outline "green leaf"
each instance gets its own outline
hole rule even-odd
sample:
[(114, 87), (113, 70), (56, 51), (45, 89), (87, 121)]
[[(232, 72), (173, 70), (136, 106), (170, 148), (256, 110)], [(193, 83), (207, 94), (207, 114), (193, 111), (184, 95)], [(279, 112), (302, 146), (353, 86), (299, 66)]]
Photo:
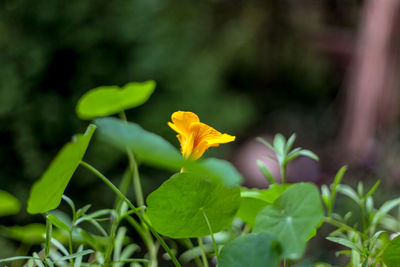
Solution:
[(12, 195), (5, 191), (1, 190), (0, 191), (0, 216), (4, 216), (17, 214), (20, 210), (21, 206), (19, 200)]
[(262, 190), (260, 189), (253, 189), (241, 188), (241, 204), (236, 216), (240, 218), (245, 222), (253, 226), (254, 226), (255, 219), (257, 215), (264, 207), (273, 203), (290, 185), (277, 185), (273, 184), (267, 189)]
[(147, 198), (147, 214), (154, 228), (161, 234), (174, 238), (183, 238), (200, 237), (210, 234), (203, 212), (205, 213), (209, 220), (213, 232), (218, 232), (229, 227), (240, 205), (240, 191), (238, 187), (234, 188), (228, 188), (219, 183), (214, 182), (192, 173), (184, 172), (175, 175), (165, 182), (156, 190), (151, 193)]
[(296, 134), (294, 132), (289, 138), (286, 144), (285, 148), (286, 154), (290, 152), (290, 150), (292, 147), (296, 138)]
[(316, 154), (309, 150), (308, 150), (303, 149), (299, 151), (299, 154), (302, 156), (308, 157), (315, 160), (315, 161), (319, 161), (319, 157)]
[(62, 196), (72, 176), (77, 168), (85, 153), (91, 138), (96, 128), (94, 125), (89, 125), (84, 135), (80, 134), (74, 137), (72, 141), (64, 146), (52, 162), (40, 179), (35, 183), (31, 189), (27, 211), (32, 214), (39, 213), (43, 213), (53, 209), (57, 208), (61, 201)]
[(15, 256), (17, 257), (13, 257), (2, 259), (0, 259), (0, 263), (5, 262), (13, 261), (22, 260), (33, 259), (42, 260), (38, 257), (26, 256)]
[(400, 266), (400, 236), (398, 236), (391, 241), (389, 245), (384, 251), (383, 256), (383, 260), (387, 267), (395, 267)]
[[(1, 227), (0, 234), (12, 239), (19, 241), (26, 244), (39, 244), (45, 241), (46, 227), (42, 224), (29, 224), (24, 226), (19, 226)], [(65, 232), (55, 231), (58, 229), (53, 229), (52, 233), (52, 237), (53, 237), (61, 242), (64, 242), (68, 240), (68, 236)]]
[(72, 254), (55, 259), (54, 262), (64, 261), (67, 260), (79, 257), (92, 253), (94, 253), (94, 250), (88, 249), (86, 250), (85, 250)]
[(261, 160), (257, 160), (256, 163), (257, 166), (264, 176), (270, 183), (271, 184), (276, 184), (276, 180), (275, 179), (271, 173), (268, 169), (266, 165)]
[(71, 231), (69, 227), (61, 220), (52, 214), (48, 214), (47, 217), (47, 218), (53, 225), (62, 230), (69, 232)]
[(101, 139), (108, 142), (125, 152), (127, 148), (131, 149), (140, 160), (150, 165), (163, 167), (168, 169), (177, 170), (183, 166), (183, 159), (178, 150), (171, 144), (161, 137), (145, 130), (137, 124), (131, 122), (127, 122), (114, 118), (108, 117), (110, 118), (100, 118), (95, 120), (95, 124), (98, 126), (98, 130)]
[(286, 148), (285, 150), (286, 145), (286, 141), (284, 136), (280, 134), (276, 134), (273, 141), (274, 151), (276, 152), (277, 156), (279, 162), (282, 163), (286, 155)]
[(125, 85), (121, 88), (117, 86), (103, 86), (95, 88), (85, 93), (79, 100), (76, 108), (76, 112), (79, 118), (89, 120), (98, 117), (108, 116), (141, 105), (146, 102), (153, 92), (156, 85), (155, 81), (149, 80), (151, 81), (139, 82), (132, 82)]
[(281, 256), (281, 249), (276, 237), (268, 233), (252, 233), (240, 237), (226, 244), (222, 249), (219, 256), (218, 267), (248, 267), (271, 266), (278, 266)]
[(253, 232), (268, 232), (276, 235), (284, 250), (284, 257), (290, 259), (296, 259), (300, 258), (304, 250), (307, 239), (323, 218), (323, 211), (318, 190), (315, 185), (308, 183), (299, 183), (293, 185), (289, 188), (271, 205), (264, 208), (257, 216)]
[(380, 184), (380, 180), (378, 180), (374, 185), (367, 193), (363, 198), (364, 198), (364, 200), (368, 199), (368, 197), (370, 197), (376, 190)]
[(257, 137), (256, 140), (263, 144), (267, 147), (272, 150), (274, 150), (273, 144), (272, 146), (268, 141), (267, 141), (264, 139), (260, 137)]
[(327, 240), (340, 244), (351, 249), (356, 251), (361, 254), (362, 254), (362, 248), (358, 245), (348, 240), (343, 238), (333, 237), (326, 237)]
[(135, 123), (121, 121), (115, 118), (101, 118), (95, 120), (101, 138), (115, 146), (122, 151), (126, 151), (127, 148), (131, 149), (139, 160), (150, 165), (177, 171), (184, 167), (187, 170), (201, 174), (224, 184), (232, 186), (242, 182), (242, 177), (230, 163), (225, 161), (211, 158), (204, 160), (190, 161), (183, 158), (177, 149), (161, 137), (145, 130)]
[(224, 160), (213, 158), (209, 158), (202, 160), (198, 160), (194, 162), (192, 161), (184, 161), (184, 169), (189, 171), (206, 177), (215, 181), (216, 182), (221, 183), (227, 186), (234, 187), (241, 183), (243, 179), (242, 176), (231, 163)]

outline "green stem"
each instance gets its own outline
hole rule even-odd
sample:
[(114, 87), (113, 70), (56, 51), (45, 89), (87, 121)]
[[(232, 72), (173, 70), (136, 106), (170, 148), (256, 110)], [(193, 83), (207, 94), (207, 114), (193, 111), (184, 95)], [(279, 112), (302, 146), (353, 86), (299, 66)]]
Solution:
[(52, 230), (52, 225), (50, 221), (49, 221), (46, 216), (46, 235), (45, 252), (45, 258), (48, 258), (50, 251), (51, 242)]
[[(132, 151), (129, 147), (126, 147), (126, 150), (129, 161), (129, 166), (132, 173), (133, 179), (134, 189), (136, 201), (136, 204), (140, 207), (144, 206), (144, 198), (138, 169), (138, 165), (136, 160)], [(157, 250), (154, 241), (151, 237), (149, 241), (149, 246), (150, 258), (151, 262), (149, 266), (154, 267), (158, 265), (157, 254), (153, 252)], [(123, 121), (127, 122), (127, 118), (125, 112), (121, 111), (119, 115), (120, 115), (120, 117)], [(144, 226), (145, 231), (150, 235), (148, 229)], [(141, 214), (144, 215), (144, 210), (140, 210)]]
[(286, 182), (286, 164), (282, 164), (280, 167), (281, 171), (281, 182), (283, 186)]
[(333, 219), (329, 217), (325, 217), (323, 218), (324, 222), (328, 223), (339, 228), (342, 228), (349, 232), (355, 232), (359, 234), (361, 236), (365, 238), (367, 238), (367, 236), (363, 233), (362, 233), (351, 227), (338, 221)]
[(116, 187), (100, 172), (95, 168), (89, 164), (81, 160), (80, 164), (85, 167), (92, 172), (105, 183), (111, 189), (128, 204), (128, 205), (135, 213), (144, 224), (149, 228), (152, 233), (160, 243), (161, 245), (169, 255), (175, 266), (181, 266), (177, 259), (163, 239), (161, 237), (154, 229), (148, 221), (144, 218), (139, 210), (141, 210), (136, 208), (128, 198), (119, 191), (117, 187)]
[[(156, 246), (155, 246), (152, 238), (149, 232), (144, 230), (144, 228), (130, 216), (125, 216), (127, 217), (124, 217), (135, 229), (138, 233), (144, 242), (149, 251), (151, 260), (152, 259), (157, 259), (157, 254), (158, 250)], [(157, 262), (152, 260), (149, 266), (156, 266)]]
[[(104, 261), (106, 265), (111, 261), (111, 257), (115, 242), (114, 241), (119, 224), (121, 219), (120, 218), (120, 210), (123, 202), (123, 198), (117, 197), (114, 205), (114, 209), (116, 212), (114, 217), (113, 215), (113, 220), (111, 226), (109, 238), (107, 245)], [(124, 173), (119, 189), (120, 187), (120, 192), (125, 195), (127, 192), (129, 187), (130, 181), (130, 175), (129, 171), (128, 171)]]
[[(69, 250), (70, 254), (73, 254), (72, 239), (72, 228), (69, 232), (69, 243), (68, 241), (69, 245)], [(70, 260), (71, 265), (73, 266), (74, 265), (74, 261), (72, 257)]]
[(209, 229), (213, 244), (215, 253), (217, 259), (217, 263), (219, 259), (218, 250), (215, 239), (213, 233), (211, 225), (207, 216), (203, 208), (201, 208), (201, 210), (207, 224), (208, 228)]
[(201, 237), (196, 238), (198, 239), (198, 242), (201, 250), (201, 254), (203, 262), (204, 267), (209, 267), (207, 258), (206, 256), (204, 247), (203, 242)]
[[(189, 239), (191, 238), (186, 238), (188, 239), (182, 239), (181, 241), (184, 246), (189, 250), (189, 249), (193, 249), (194, 247), (194, 246), (191, 240)], [(202, 264), (202, 260), (201, 262), (200, 256), (196, 256), (195, 258), (194, 256), (194, 260), (195, 262), (197, 267), (201, 267), (203, 266)], [(178, 241), (180, 241), (179, 239)]]

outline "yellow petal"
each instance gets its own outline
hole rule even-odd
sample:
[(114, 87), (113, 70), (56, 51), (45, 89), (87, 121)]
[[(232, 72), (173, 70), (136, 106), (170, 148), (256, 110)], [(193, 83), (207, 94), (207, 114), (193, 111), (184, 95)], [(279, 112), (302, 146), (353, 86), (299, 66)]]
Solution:
[(218, 146), (219, 144), (231, 142), (235, 140), (235, 136), (232, 136), (228, 134), (223, 134), (211, 127), (203, 123), (199, 122), (192, 123), (191, 130), (195, 135), (195, 146), (203, 141), (207, 142), (209, 146)]
[(191, 124), (195, 122), (199, 122), (200, 121), (197, 115), (192, 112), (178, 111), (173, 113), (171, 117), (172, 123), (168, 122), (169, 127), (171, 127), (174, 131), (187, 137), (191, 134), (190, 127)]
[(191, 156), (194, 146), (194, 133), (190, 134), (189, 138), (186, 138), (182, 136), (181, 137), (182, 142), (181, 143), (181, 149), (182, 155), (186, 158), (191, 158)]

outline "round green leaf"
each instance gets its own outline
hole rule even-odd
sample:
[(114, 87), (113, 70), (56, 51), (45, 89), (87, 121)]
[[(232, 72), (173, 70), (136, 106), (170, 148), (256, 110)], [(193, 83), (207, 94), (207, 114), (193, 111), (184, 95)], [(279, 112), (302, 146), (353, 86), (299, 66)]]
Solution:
[(395, 267), (400, 266), (400, 236), (398, 236), (392, 240), (389, 245), (385, 250), (383, 254), (383, 260), (387, 267)]
[(19, 200), (12, 195), (5, 191), (1, 190), (0, 191), (0, 216), (4, 216), (16, 214), (20, 211), (20, 204)]
[(142, 162), (155, 166), (177, 171), (183, 168), (188, 171), (197, 173), (229, 186), (235, 186), (242, 181), (242, 177), (234, 167), (229, 162), (217, 159), (211, 158), (204, 160), (191, 161), (184, 159), (176, 148), (160, 136), (145, 130), (137, 124), (131, 122), (127, 122), (114, 118), (97, 118), (94, 123), (98, 126), (100, 137), (105, 141), (113, 145), (125, 153), (127, 148), (131, 149), (135, 155)]
[(85, 93), (78, 102), (76, 109), (77, 114), (79, 118), (89, 120), (98, 117), (106, 116), (118, 113), (127, 109), (136, 107), (146, 102), (153, 92), (156, 85), (155, 81), (150, 80), (145, 82), (132, 82), (127, 84), (121, 88), (117, 86), (103, 86), (95, 88)]
[(280, 262), (281, 250), (279, 243), (275, 237), (268, 233), (252, 233), (240, 237), (226, 244), (220, 252), (218, 266), (221, 267), (261, 267), (278, 266), (279, 262)]
[(264, 207), (273, 203), (290, 185), (277, 185), (273, 184), (267, 189), (262, 190), (260, 189), (252, 189), (242, 188), (241, 193), (241, 197), (242, 199), (240, 207), (237, 213), (237, 217), (241, 218), (245, 222), (253, 226), (257, 215)]
[(53, 209), (57, 208), (61, 201), (64, 191), (76, 169), (79, 165), (85, 153), (91, 138), (96, 128), (94, 125), (89, 125), (84, 135), (81, 134), (74, 136), (73, 141), (65, 145), (57, 155), (40, 179), (35, 183), (31, 189), (27, 210), (30, 214), (43, 213)]
[(307, 239), (323, 218), (323, 211), (318, 190), (315, 185), (308, 183), (299, 183), (292, 186), (283, 193), (272, 205), (268, 206), (261, 210), (257, 216), (253, 232), (267, 232), (276, 235), (283, 248), (285, 258), (292, 259), (297, 259), (301, 257), (304, 251)]
[(229, 227), (235, 215), (240, 204), (240, 191), (238, 187), (232, 188), (228, 188), (220, 184), (189, 172), (183, 172), (175, 175), (165, 182), (156, 190), (149, 195), (147, 199), (147, 214), (154, 228), (161, 234), (174, 238), (188, 238), (205, 236), (210, 234), (203, 212), (204, 212), (210, 223), (213, 232), (218, 232)]

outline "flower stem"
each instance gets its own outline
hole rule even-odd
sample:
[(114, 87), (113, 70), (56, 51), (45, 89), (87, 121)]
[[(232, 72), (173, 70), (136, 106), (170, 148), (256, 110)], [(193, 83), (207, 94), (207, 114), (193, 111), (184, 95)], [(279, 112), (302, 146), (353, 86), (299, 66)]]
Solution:
[(211, 225), (207, 216), (203, 208), (201, 208), (201, 210), (206, 222), (209, 229), (213, 244), (215, 253), (217, 259), (217, 263), (219, 259), (218, 250), (215, 239), (213, 233)]
[(203, 242), (201, 237), (196, 238), (198, 239), (198, 242), (201, 249), (201, 254), (203, 262), (204, 267), (209, 267), (207, 258), (206, 256), (204, 247)]
[(113, 184), (100, 172), (95, 168), (89, 164), (81, 160), (80, 164), (85, 167), (93, 173), (105, 183), (111, 189), (128, 204), (128, 205), (145, 225), (149, 228), (152, 233), (160, 243), (161, 245), (165, 250), (171, 258), (171, 259), (175, 265), (175, 266), (179, 267), (181, 266), (177, 259), (163, 239), (161, 237), (154, 229), (148, 221), (143, 217), (141, 213), (124, 194), (121, 193), (117, 187)]

